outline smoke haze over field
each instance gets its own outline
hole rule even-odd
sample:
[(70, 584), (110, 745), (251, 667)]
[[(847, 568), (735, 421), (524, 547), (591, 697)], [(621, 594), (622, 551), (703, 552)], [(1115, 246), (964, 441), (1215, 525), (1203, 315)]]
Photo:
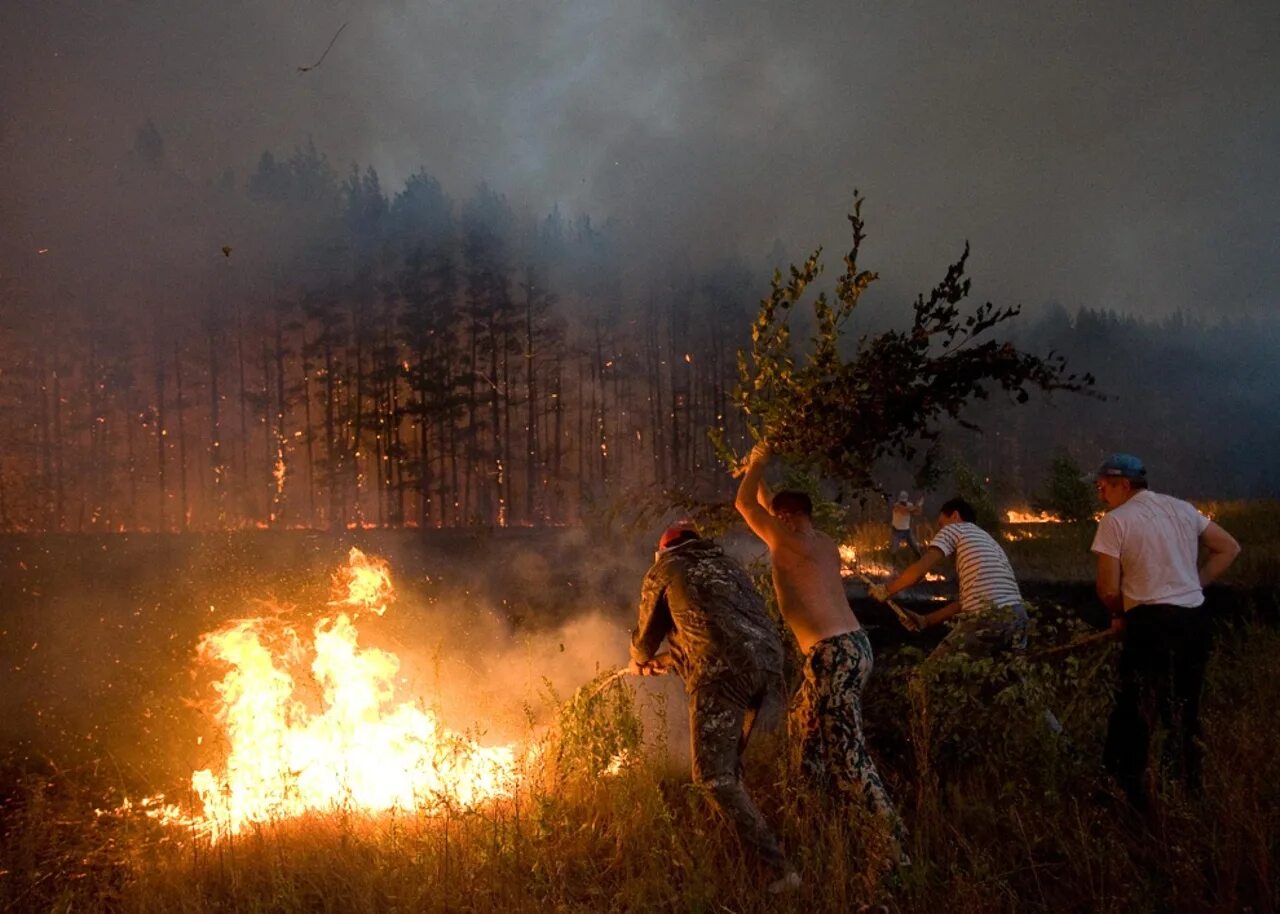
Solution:
[[(164, 138), (167, 167), (201, 184), (232, 168), (242, 182), (264, 149), (288, 150), (312, 137), (336, 165), (371, 164), (391, 187), (422, 166), (459, 195), (483, 179), (537, 214), (554, 206), (616, 220), (634, 262), (682, 249), (699, 258), (739, 253), (756, 261), (779, 239), (792, 257), (818, 243), (844, 244), (843, 212), (855, 184), (868, 194), (874, 214), (870, 254), (894, 291), (913, 292), (972, 240), (981, 295), (1005, 302), (1057, 300), (1148, 315), (1183, 309), (1242, 315), (1273, 309), (1280, 272), (1280, 176), (1274, 166), (1280, 146), (1280, 10), (1271, 2), (1201, 4), (849, 3), (697, 3), (554, 0), (195, 3), (190, 2), (4, 3), (0, 150), (6, 171), (0, 220), (0, 289), (28, 284), (41, 248), (61, 256), (61, 268), (89, 271), (117, 214), (101, 210), (140, 124), (151, 118)], [(208, 213), (176, 217), (174, 235), (192, 231)], [(340, 26), (349, 23), (319, 67), (307, 72)]]

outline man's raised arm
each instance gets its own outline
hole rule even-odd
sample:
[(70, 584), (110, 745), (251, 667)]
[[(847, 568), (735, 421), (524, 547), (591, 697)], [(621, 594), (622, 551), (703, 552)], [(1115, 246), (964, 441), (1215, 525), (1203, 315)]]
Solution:
[(768, 458), (768, 447), (761, 441), (752, 450), (735, 499), (735, 506), (751, 530), (772, 549), (779, 543), (783, 529), (774, 516), (766, 509), (763, 500), (764, 473)]

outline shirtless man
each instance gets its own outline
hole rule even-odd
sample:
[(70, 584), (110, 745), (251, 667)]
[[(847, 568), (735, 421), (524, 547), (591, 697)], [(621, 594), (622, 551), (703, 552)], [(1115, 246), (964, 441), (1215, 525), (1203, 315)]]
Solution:
[(804, 677), (789, 721), (802, 775), (816, 785), (834, 788), (847, 798), (861, 800), (868, 810), (885, 818), (902, 857), (904, 831), (861, 735), (861, 694), (874, 665), (870, 642), (848, 603), (841, 577), (838, 547), (834, 541), (813, 526), (811, 499), (803, 492), (782, 491), (770, 498), (763, 477), (768, 458), (767, 448), (759, 443), (751, 452), (734, 505), (751, 529), (769, 546), (774, 584), (781, 613), (804, 655)]

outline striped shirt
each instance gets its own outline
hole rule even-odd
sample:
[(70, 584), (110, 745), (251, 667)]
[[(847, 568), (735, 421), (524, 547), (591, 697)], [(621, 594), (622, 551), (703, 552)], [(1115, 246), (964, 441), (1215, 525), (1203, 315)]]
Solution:
[(989, 534), (975, 524), (968, 522), (955, 522), (942, 527), (930, 542), (930, 546), (942, 552), (944, 556), (955, 555), (960, 591), (961, 610), (965, 613), (981, 611), (991, 605), (1003, 607), (1021, 603), (1022, 597), (1014, 574), (1004, 551)]

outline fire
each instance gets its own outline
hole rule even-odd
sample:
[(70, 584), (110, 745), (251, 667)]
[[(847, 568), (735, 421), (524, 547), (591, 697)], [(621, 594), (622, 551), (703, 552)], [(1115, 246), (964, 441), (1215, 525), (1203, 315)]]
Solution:
[(842, 576), (850, 576), (854, 577), (867, 576), (885, 578), (893, 578), (897, 573), (891, 568), (879, 563), (865, 561), (859, 562), (855, 546), (843, 543), (839, 548)]
[(1046, 512), (1033, 513), (1029, 511), (1011, 509), (1006, 512), (1006, 521), (1011, 524), (1021, 524), (1062, 523), (1061, 519), (1056, 516)]
[(356, 547), (352, 547), (348, 556), (348, 564), (334, 574), (334, 598), (329, 605), (348, 606), (353, 608), (370, 610), (380, 616), (384, 614), (388, 603), (395, 598), (388, 563), (382, 559), (369, 557)]
[[(867, 561), (859, 562), (855, 546), (843, 543), (839, 548), (841, 563), (841, 575), (847, 577), (855, 577), (864, 576), (881, 579), (886, 582), (898, 576), (898, 570), (882, 563)], [(935, 572), (927, 572), (922, 580), (929, 582), (945, 581), (945, 575)]]
[[(186, 823), (215, 840), (238, 833), (252, 824), (345, 808), (373, 814), (397, 810), (436, 811), (450, 804), (469, 805), (512, 794), (522, 763), (515, 746), (485, 746), (445, 728), (430, 710), (395, 696), (400, 659), (391, 652), (360, 645), (355, 619), (364, 610), (381, 615), (394, 597), (386, 562), (351, 549), (348, 565), (334, 577), (346, 594), (328, 604), (342, 610), (315, 623), (309, 640), (290, 626), (263, 619), (240, 620), (203, 637), (200, 658), (231, 667), (214, 687), (218, 696), (217, 717), (230, 747), (220, 771), (206, 769), (193, 773), (192, 785), (203, 812)], [(295, 677), (308, 663), (320, 699), (303, 694)]]

